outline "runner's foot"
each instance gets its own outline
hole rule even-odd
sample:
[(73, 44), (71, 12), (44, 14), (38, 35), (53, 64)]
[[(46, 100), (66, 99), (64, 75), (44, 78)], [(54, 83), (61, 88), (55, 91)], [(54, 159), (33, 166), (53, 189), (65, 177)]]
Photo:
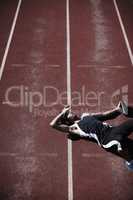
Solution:
[(133, 171), (133, 160), (129, 161), (127, 161), (125, 162), (126, 166), (128, 169), (128, 170)]

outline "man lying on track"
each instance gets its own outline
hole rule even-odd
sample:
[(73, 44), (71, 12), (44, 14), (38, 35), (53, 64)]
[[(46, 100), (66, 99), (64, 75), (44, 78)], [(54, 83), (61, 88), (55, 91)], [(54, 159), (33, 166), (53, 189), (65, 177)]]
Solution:
[(68, 133), (68, 137), (70, 138), (73, 136), (77, 136), (81, 138), (92, 140), (95, 140), (99, 146), (106, 149), (110, 148), (114, 146), (117, 147), (118, 152), (122, 151), (122, 147), (125, 140), (133, 131), (133, 119), (129, 119), (117, 126), (112, 126), (107, 123), (104, 122), (104, 121), (113, 119), (121, 115), (122, 114), (126, 116), (127, 117), (133, 117), (131, 114), (131, 110), (133, 110), (133, 108), (126, 105), (124, 102), (120, 101), (118, 105), (115, 109), (102, 113), (94, 113), (88, 114), (90, 113), (84, 113), (79, 117), (71, 112), (71, 108), (70, 106), (66, 106), (58, 116), (54, 118), (50, 124), (52, 127), (62, 132)]

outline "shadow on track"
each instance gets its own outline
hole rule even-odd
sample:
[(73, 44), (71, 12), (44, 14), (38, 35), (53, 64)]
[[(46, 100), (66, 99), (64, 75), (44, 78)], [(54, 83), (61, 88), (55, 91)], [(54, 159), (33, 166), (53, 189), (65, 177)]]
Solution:
[[(104, 150), (113, 154), (124, 159), (125, 160), (129, 162), (132, 160), (133, 160), (133, 140), (129, 138), (127, 138), (122, 145), (122, 149), (123, 149), (122, 151), (118, 152), (116, 147), (115, 145), (112, 147), (108, 149), (104, 149), (103, 147)], [(91, 140), (89, 139), (79, 137), (81, 136), (73, 135), (68, 135), (68, 138), (72, 140), (73, 141), (81, 140), (81, 139), (86, 141), (87, 142), (91, 142), (96, 143), (96, 141), (92, 139)]]

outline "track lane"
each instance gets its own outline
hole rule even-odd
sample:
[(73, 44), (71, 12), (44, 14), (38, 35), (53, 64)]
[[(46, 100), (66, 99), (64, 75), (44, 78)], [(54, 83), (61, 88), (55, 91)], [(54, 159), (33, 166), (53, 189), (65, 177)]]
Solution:
[[(72, 0), (70, 8), (71, 30), (71, 43), (72, 75), (72, 93), (73, 109), (79, 113), (85, 111), (93, 112), (104, 111), (111, 108), (113, 104), (116, 105), (122, 95), (125, 99), (128, 92), (129, 103), (132, 103), (132, 94), (131, 90), (133, 82), (132, 81), (132, 68), (131, 64), (124, 40), (114, 8), (113, 1), (97, 1), (81, 2)], [(74, 183), (74, 200), (82, 199), (86, 200), (91, 199), (117, 199), (117, 197), (124, 200), (125, 198), (130, 199), (132, 195), (131, 188), (128, 182), (132, 183), (132, 175), (126, 170), (122, 160), (104, 151), (93, 144), (83, 141), (73, 142), (73, 161)], [(111, 123), (118, 124), (124, 119), (119, 119)], [(123, 89), (126, 94), (120, 94)], [(83, 96), (81, 100), (79, 96)]]
[(9, 35), (13, 20), (15, 11), (16, 11), (18, 0), (14, 0), (13, 2), (7, 1), (1, 1), (0, 12), (0, 27), (1, 25), (0, 34), (0, 64), (2, 61), (2, 57), (3, 59), (4, 52), (6, 45)]
[(126, 30), (127, 35), (129, 40), (132, 51), (133, 51), (133, 44), (132, 29), (133, 31), (132, 21), (133, 15), (132, 11), (133, 7), (133, 3), (132, 0), (127, 0), (129, 1), (120, 0), (122, 1), (117, 1), (118, 7), (121, 14), (122, 19), (124, 24), (124, 26)]
[[(17, 25), (15, 31), (13, 40), (6, 64), (0, 87), (1, 91), (1, 101), (0, 110), (3, 115), (1, 115), (0, 139), (1, 165), (3, 166), (0, 171), (3, 178), (1, 180), (1, 197), (6, 196), (8, 200), (10, 198), (19, 200), (23, 198), (28, 200), (33, 199), (67, 199), (68, 194), (67, 171), (67, 142), (63, 135), (60, 135), (49, 127), (49, 122), (59, 111), (62, 107), (61, 102), (56, 92), (59, 91), (59, 93), (66, 91), (66, 78), (65, 74), (66, 68), (66, 61), (65, 22), (65, 1), (60, 1), (58, 3), (47, 1), (43, 1), (33, 2), (29, 0), (23, 2)], [(37, 92), (45, 99), (44, 104), (37, 107), (26, 104), (26, 100), (21, 105), (16, 108), (10, 106), (6, 104), (2, 104), (5, 100), (4, 96), (10, 86), (17, 86), (18, 90), (12, 91), (9, 97), (11, 101), (19, 103), (20, 99), (20, 89), (23, 94), (23, 98), (27, 97), (28, 102), (30, 95), (35, 94), (34, 100), (37, 104), (40, 99)], [(47, 93), (43, 94), (43, 90), (47, 88)], [(53, 110), (52, 105), (57, 100)], [(66, 103), (65, 99), (62, 103)], [(2, 187), (6, 187), (3, 191)]]

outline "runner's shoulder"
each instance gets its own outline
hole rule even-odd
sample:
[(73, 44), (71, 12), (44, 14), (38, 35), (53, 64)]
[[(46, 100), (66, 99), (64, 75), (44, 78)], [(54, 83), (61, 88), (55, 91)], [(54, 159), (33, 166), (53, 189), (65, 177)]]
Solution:
[(81, 119), (88, 117), (89, 117), (89, 118), (94, 116), (94, 113), (84, 113), (81, 115)]

